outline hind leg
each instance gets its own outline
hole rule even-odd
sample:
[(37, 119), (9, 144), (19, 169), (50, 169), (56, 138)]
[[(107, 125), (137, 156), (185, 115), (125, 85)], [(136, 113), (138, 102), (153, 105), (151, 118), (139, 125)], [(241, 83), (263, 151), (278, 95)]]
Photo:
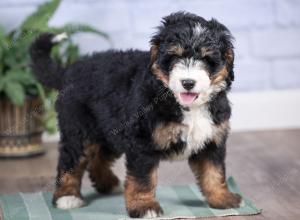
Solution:
[(57, 105), (59, 124), (61, 134), (59, 159), (58, 166), (58, 172), (56, 180), (56, 188), (53, 197), (53, 203), (57, 208), (66, 209), (77, 208), (84, 205), (80, 191), (82, 178), (87, 164), (87, 158), (85, 152), (85, 148), (86, 142), (89, 138), (88, 134), (92, 131), (88, 128), (91, 121), (84, 107), (79, 103), (72, 99), (67, 90), (67, 91), (58, 97)]
[(92, 155), (89, 159), (87, 169), (89, 173), (90, 178), (93, 183), (93, 185), (98, 192), (101, 193), (106, 193), (104, 194), (110, 193), (114, 191), (120, 187), (120, 182), (118, 178), (116, 176), (111, 169), (112, 165), (113, 165), (114, 161), (120, 157), (120, 155), (112, 152), (106, 149), (104, 149), (97, 145), (93, 145), (91, 148), (91, 155)]
[[(71, 155), (67, 156), (69, 154), (65, 152), (62, 152), (66, 149), (61, 149), (60, 159), (59, 160), (58, 173), (56, 181), (56, 189), (53, 196), (53, 202), (56, 207), (62, 209), (68, 209), (77, 208), (85, 205), (80, 192), (81, 186), (81, 182), (87, 163), (86, 157), (83, 155), (78, 158), (78, 163), (70, 163), (68, 168), (62, 165), (67, 161), (70, 162)], [(67, 148), (64, 145), (63, 148)]]

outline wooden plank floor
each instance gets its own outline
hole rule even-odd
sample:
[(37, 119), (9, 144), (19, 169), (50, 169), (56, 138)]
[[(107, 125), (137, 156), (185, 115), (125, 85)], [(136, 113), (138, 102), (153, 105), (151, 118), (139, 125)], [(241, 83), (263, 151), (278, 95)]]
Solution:
[[(231, 134), (228, 143), (227, 170), (228, 175), (234, 176), (244, 194), (248, 197), (252, 199), (257, 206), (263, 209), (263, 213), (261, 215), (245, 217), (227, 217), (222, 219), (231, 219), (236, 220), (253, 219), (257, 220), (270, 219), (277, 219), (300, 220), (300, 130), (284, 130), (282, 131), (271, 131), (257, 132), (235, 133)], [(40, 190), (46, 191), (53, 190), (53, 187), (57, 157), (57, 143), (45, 144), (48, 152), (43, 156), (29, 159), (15, 160), (0, 160), (0, 194), (6, 193), (39, 191)], [(194, 179), (185, 161), (180, 162), (165, 162), (161, 164), (159, 171), (159, 184), (163, 185), (193, 183)], [(124, 178), (124, 170), (123, 159), (117, 162), (114, 168), (121, 178)], [(83, 187), (91, 187), (88, 179), (85, 175)]]

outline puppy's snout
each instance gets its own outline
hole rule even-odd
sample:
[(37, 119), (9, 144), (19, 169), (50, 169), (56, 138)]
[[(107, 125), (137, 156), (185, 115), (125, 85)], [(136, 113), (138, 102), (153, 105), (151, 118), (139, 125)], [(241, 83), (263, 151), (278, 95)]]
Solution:
[(196, 81), (191, 79), (186, 79), (181, 81), (182, 85), (186, 90), (190, 90), (194, 88)]

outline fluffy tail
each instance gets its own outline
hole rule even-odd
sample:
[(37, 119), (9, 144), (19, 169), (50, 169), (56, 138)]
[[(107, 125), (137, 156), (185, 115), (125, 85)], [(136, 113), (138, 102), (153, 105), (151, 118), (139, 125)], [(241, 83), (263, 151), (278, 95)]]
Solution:
[(63, 81), (63, 77), (64, 69), (56, 62), (51, 58), (51, 50), (54, 45), (57, 44), (67, 38), (66, 33), (57, 35), (46, 33), (38, 37), (32, 44), (30, 48), (30, 53), (32, 61), (32, 65), (31, 66), (39, 81), (44, 85), (49, 88), (53, 88), (59, 90), (62, 88)]

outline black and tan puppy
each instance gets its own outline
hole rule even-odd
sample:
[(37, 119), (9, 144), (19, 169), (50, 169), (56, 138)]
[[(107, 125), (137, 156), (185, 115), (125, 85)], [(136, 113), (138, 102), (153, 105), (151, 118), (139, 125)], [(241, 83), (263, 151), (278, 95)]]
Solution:
[(230, 208), (239, 206), (241, 198), (228, 190), (225, 180), (225, 146), (228, 133), (231, 110), (227, 95), (234, 77), (233, 72), (234, 55), (231, 34), (227, 28), (215, 20), (208, 21), (191, 13), (178, 12), (164, 18), (162, 24), (152, 39), (150, 52), (136, 51), (108, 51), (83, 58), (67, 69), (62, 68), (50, 58), (50, 52), (53, 45), (62, 39), (62, 35), (45, 34), (38, 38), (31, 47), (32, 67), (39, 80), (48, 87), (58, 89), (60, 93), (57, 102), (57, 107), (61, 139), (60, 154), (58, 166), (57, 187), (52, 201), (60, 209), (78, 208), (84, 204), (80, 191), (81, 179), (84, 171), (88, 170), (95, 187), (99, 192), (108, 193), (114, 190), (120, 182), (111, 170), (112, 163), (124, 153), (126, 157), (127, 176), (125, 183), (125, 198), (127, 211), (131, 217), (156, 217), (163, 212), (155, 197), (157, 181), (157, 170), (160, 160), (187, 159), (199, 186), (211, 206), (217, 208)]

